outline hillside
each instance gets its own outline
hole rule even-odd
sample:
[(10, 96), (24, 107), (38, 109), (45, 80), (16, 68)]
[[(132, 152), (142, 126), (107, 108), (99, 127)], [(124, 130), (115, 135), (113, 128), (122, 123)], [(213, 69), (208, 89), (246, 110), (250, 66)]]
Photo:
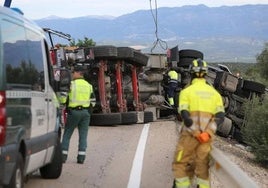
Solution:
[[(47, 18), (35, 21), (42, 27), (46, 27), (70, 34), (76, 40), (86, 37), (91, 38), (99, 45), (104, 44), (111, 44), (117, 46), (125, 46), (140, 45), (146, 48), (142, 50), (149, 53), (156, 39), (155, 31), (157, 25), (158, 31), (157, 33), (160, 40), (170, 48), (179, 44), (180, 49), (192, 48), (203, 51), (205, 55), (205, 59), (212, 62), (220, 61), (227, 62), (255, 62), (255, 56), (262, 51), (264, 44), (268, 38), (268, 15), (263, 13), (268, 11), (268, 5), (260, 5), (226, 6), (210, 8), (203, 5), (197, 5), (195, 6), (188, 6), (169, 8), (159, 8), (157, 12), (157, 24), (154, 23), (152, 13), (156, 11), (142, 10), (117, 17), (100, 17), (88, 16), (68, 19), (55, 17)], [(165, 51), (161, 48), (155, 48), (156, 52)]]

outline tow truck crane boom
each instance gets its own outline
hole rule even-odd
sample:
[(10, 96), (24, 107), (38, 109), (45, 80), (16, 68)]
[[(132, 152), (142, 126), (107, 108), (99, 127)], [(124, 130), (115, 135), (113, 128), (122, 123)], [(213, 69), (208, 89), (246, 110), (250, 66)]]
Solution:
[(48, 33), (49, 37), (52, 47), (54, 47), (53, 41), (51, 35), (52, 34), (56, 35), (60, 37), (68, 40), (69, 41), (73, 40), (71, 39), (71, 35), (69, 34), (65, 34), (65, 33), (50, 29), (51, 28), (43, 28), (44, 31)]

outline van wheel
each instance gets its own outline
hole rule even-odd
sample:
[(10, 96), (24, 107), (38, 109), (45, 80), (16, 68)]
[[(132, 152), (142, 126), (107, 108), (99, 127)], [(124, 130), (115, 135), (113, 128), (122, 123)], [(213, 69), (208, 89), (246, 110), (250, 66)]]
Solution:
[(60, 141), (58, 138), (57, 145), (55, 147), (55, 152), (52, 160), (50, 164), (45, 165), (45, 166), (40, 168), (40, 173), (42, 178), (49, 179), (54, 179), (58, 178), (61, 174), (62, 170), (62, 150)]
[(23, 180), (24, 176), (23, 171), (24, 165), (23, 158), (21, 153), (18, 153), (18, 155), (16, 163), (16, 168), (13, 174), (10, 182), (8, 186), (5, 187), (12, 188), (23, 188), (24, 186), (24, 182)]

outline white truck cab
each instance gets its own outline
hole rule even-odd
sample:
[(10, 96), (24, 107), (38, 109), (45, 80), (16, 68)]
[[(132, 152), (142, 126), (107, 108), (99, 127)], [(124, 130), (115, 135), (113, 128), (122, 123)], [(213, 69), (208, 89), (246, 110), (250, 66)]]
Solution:
[(9, 8), (5, 7), (0, 7), (0, 187), (23, 187), (25, 176), (39, 169), (40, 173), (43, 178), (57, 178), (61, 175), (62, 167), (62, 160), (60, 140), (61, 134), (59, 103), (55, 92), (59, 91), (58, 85), (54, 79), (53, 69), (50, 62), (49, 49), (43, 29), (25, 18), (20, 14)]

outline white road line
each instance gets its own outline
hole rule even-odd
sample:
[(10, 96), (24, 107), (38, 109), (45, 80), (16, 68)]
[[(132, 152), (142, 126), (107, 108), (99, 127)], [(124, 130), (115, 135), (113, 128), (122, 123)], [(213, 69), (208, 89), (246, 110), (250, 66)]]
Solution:
[(141, 134), (140, 137), (133, 162), (131, 171), (127, 188), (138, 188), (140, 187), (141, 177), (143, 162), (145, 147), (148, 135), (149, 129), (150, 124), (144, 124), (144, 126)]

